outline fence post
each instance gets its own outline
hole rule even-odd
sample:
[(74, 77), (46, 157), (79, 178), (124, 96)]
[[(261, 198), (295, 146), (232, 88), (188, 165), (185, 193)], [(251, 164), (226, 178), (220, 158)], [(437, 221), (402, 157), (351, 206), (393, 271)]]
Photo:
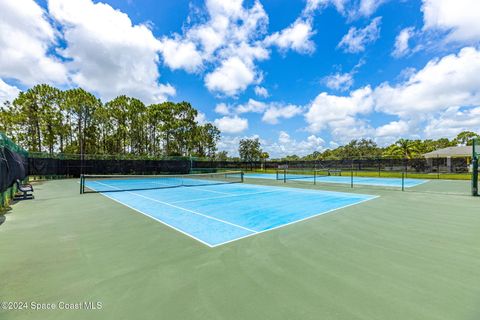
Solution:
[(80, 194), (83, 194), (84, 192), (84, 177), (82, 173), (80, 176)]
[(439, 161), (439, 157), (437, 154), (437, 179), (440, 179), (440, 174), (439, 167), (440, 169)]
[(378, 157), (377, 159), (378, 165), (378, 175), (380, 178), (381, 174), (381, 161)]
[(478, 196), (478, 159), (476, 158), (475, 157), (472, 161), (472, 195), (474, 196)]
[(477, 145), (478, 141), (477, 139), (473, 139), (472, 152), (472, 195), (475, 196), (479, 196), (478, 189), (478, 169), (479, 163), (478, 165), (479, 158), (477, 150)]

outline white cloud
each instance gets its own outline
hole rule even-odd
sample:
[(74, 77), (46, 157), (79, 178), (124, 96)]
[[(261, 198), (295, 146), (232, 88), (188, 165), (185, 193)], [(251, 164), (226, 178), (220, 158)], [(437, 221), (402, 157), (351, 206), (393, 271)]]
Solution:
[(476, 0), (423, 0), (422, 10), (424, 14), (424, 30), (438, 30), (448, 32), (446, 41), (458, 41), (463, 42), (478, 41), (480, 38), (480, 1)]
[(278, 140), (273, 142), (266, 141), (261, 145), (264, 151), (268, 152), (271, 158), (275, 158), (282, 157), (288, 155), (297, 155), (302, 156), (313, 153), (315, 151), (320, 151), (324, 150), (324, 146), (325, 142), (322, 138), (312, 135), (308, 136), (305, 140), (300, 140), (293, 139), (286, 131), (281, 131), (278, 136)]
[(463, 49), (457, 54), (452, 54), (439, 59), (432, 60), (422, 69), (415, 73), (405, 82), (395, 86), (385, 83), (375, 89), (376, 110), (404, 117), (418, 117), (423, 114), (427, 115), (432, 112), (444, 110), (449, 107), (464, 106), (476, 106), (480, 105), (480, 71), (480, 51), (474, 48), (468, 47)]
[(204, 81), (207, 88), (211, 91), (230, 96), (234, 96), (243, 91), (250, 85), (258, 82), (261, 78), (261, 74), (254, 65), (256, 61), (267, 59), (270, 54), (261, 42), (268, 24), (268, 17), (259, 1), (255, 1), (250, 8), (245, 8), (241, 0), (228, 1), (214, 0), (207, 0), (205, 6), (207, 14), (205, 18), (193, 18), (199, 21), (186, 27), (183, 35), (176, 34), (162, 39), (162, 54), (164, 63), (172, 69), (183, 69), (189, 72), (197, 72), (213, 66), (214, 70), (205, 75)]
[(365, 87), (351, 92), (349, 96), (341, 96), (329, 95), (328, 93), (324, 92), (318, 95), (311, 103), (308, 108), (308, 111), (305, 115), (305, 119), (308, 124), (308, 130), (312, 132), (317, 132), (326, 129), (328, 126), (331, 130), (339, 127), (343, 128), (354, 123), (356, 115), (368, 113), (373, 110), (373, 104), (372, 89), (369, 87)]
[(380, 6), (389, 0), (307, 0), (306, 6), (304, 10), (304, 14), (308, 15), (313, 13), (315, 10), (324, 8), (328, 6), (334, 6), (341, 15), (348, 16), (349, 19), (354, 19), (362, 17), (368, 17), (372, 15)]
[(314, 42), (310, 39), (315, 33), (312, 29), (312, 21), (309, 19), (305, 20), (301, 19), (297, 19), (293, 24), (286, 28), (269, 36), (265, 40), (266, 45), (276, 45), (281, 51), (285, 51), (289, 49), (296, 51), (300, 53), (311, 53), (315, 51), (315, 46)]
[(265, 102), (249, 99), (246, 103), (233, 106), (229, 106), (223, 102), (216, 105), (215, 110), (216, 113), (228, 116), (235, 113), (235, 117), (244, 113), (263, 113), (262, 121), (269, 124), (277, 124), (280, 118), (289, 119), (303, 112), (303, 108), (299, 106), (289, 104), (287, 105), (277, 102)]
[(401, 136), (407, 134), (409, 130), (409, 126), (407, 122), (405, 121), (393, 121), (389, 123), (388, 123), (377, 128), (376, 129), (375, 137), (396, 137)]
[(219, 114), (226, 115), (230, 114), (230, 109), (228, 105), (224, 103), (218, 103), (215, 108), (215, 112)]
[(247, 103), (238, 105), (235, 107), (234, 112), (238, 114), (247, 113), (263, 113), (262, 121), (271, 124), (277, 124), (280, 118), (288, 119), (300, 114), (303, 110), (301, 107), (293, 105), (284, 105), (283, 103), (275, 102), (267, 102), (269, 103), (258, 101), (253, 99), (249, 99)]
[(213, 0), (207, 0), (206, 3), (209, 13), (213, 16), (220, 15), (230, 17), (238, 17), (242, 14), (243, 10), (242, 6), (243, 0), (233, 0), (229, 1)]
[(379, 37), (380, 33), (380, 29), (381, 17), (375, 17), (369, 25), (362, 29), (358, 29), (355, 27), (351, 27), (346, 35), (342, 39), (338, 45), (338, 48), (342, 48), (346, 52), (352, 53), (356, 53), (364, 51), (366, 45), (375, 42)]
[(261, 144), (262, 148), (267, 144), (267, 141), (263, 139), (258, 135), (254, 134), (254, 135), (247, 136), (233, 135), (221, 135), (221, 136), (220, 140), (217, 145), (219, 151), (227, 151), (230, 157), (231, 156), (239, 156), (238, 149), (240, 140), (243, 139), (256, 139), (258, 138)]
[(5, 102), (8, 101), (12, 102), (18, 95), (20, 93), (20, 89), (19, 89), (15, 86), (10, 85), (5, 82), (0, 78), (0, 107), (2, 107)]
[(227, 151), (228, 155), (231, 157), (238, 156), (239, 154), (238, 152), (239, 142), (241, 138), (240, 136), (225, 135), (221, 135), (220, 139), (217, 144), (217, 149), (220, 151)]
[(207, 118), (205, 114), (201, 112), (198, 112), (197, 116), (195, 117), (195, 121), (201, 125), (206, 124), (208, 122)]
[(344, 91), (348, 90), (353, 85), (354, 81), (354, 75), (358, 72), (359, 68), (365, 64), (365, 60), (362, 58), (351, 70), (350, 72), (341, 73), (339, 72), (330, 75), (323, 78), (323, 81), (327, 87), (333, 90)]
[(268, 91), (265, 87), (259, 86), (255, 86), (254, 91), (256, 95), (260, 97), (267, 98), (269, 95)]
[(392, 56), (397, 57), (401, 57), (409, 53), (410, 52), (409, 41), (415, 33), (413, 27), (407, 27), (409, 28), (404, 28), (397, 36), (395, 40), (394, 52), (393, 50), (392, 55)]
[(236, 112), (241, 114), (242, 113), (254, 112), (255, 113), (260, 113), (264, 112), (267, 108), (268, 104), (263, 102), (252, 99), (249, 99), (247, 103), (245, 104), (238, 105), (235, 109)]
[(360, 3), (358, 11), (360, 15), (367, 17), (372, 15), (383, 3), (387, 2), (387, 0), (361, 0)]
[(213, 72), (206, 75), (205, 80), (206, 87), (211, 91), (223, 93), (229, 96), (233, 96), (246, 89), (248, 85), (255, 81), (256, 75), (254, 68), (250, 65), (248, 65), (238, 57), (233, 56), (227, 59), (216, 69)]
[(313, 153), (315, 151), (322, 151), (324, 148), (325, 142), (322, 138), (312, 135), (303, 140), (299, 140), (292, 138), (286, 131), (280, 131), (277, 139), (274, 140), (264, 139), (258, 135), (244, 136), (237, 136), (225, 135), (221, 136), (221, 139), (218, 144), (218, 149), (221, 150), (227, 151), (230, 156), (238, 156), (238, 148), (240, 140), (245, 138), (252, 139), (258, 138), (261, 144), (262, 150), (268, 152), (271, 158), (279, 158), (288, 155), (296, 154), (301, 156)]
[(98, 93), (103, 99), (110, 99), (121, 94), (125, 94), (142, 99), (147, 103), (164, 101), (167, 97), (175, 94), (175, 90), (171, 85), (158, 83), (159, 74), (158, 69), (158, 53), (161, 48), (161, 42), (156, 39), (147, 25), (134, 25), (128, 16), (120, 11), (113, 9), (110, 5), (102, 3), (94, 3), (90, 0), (49, 0), (48, 5), (50, 14), (61, 25), (66, 44), (66, 48), (60, 53), (72, 61), (66, 63), (72, 74), (72, 80), (78, 85)]
[(334, 141), (330, 141), (329, 144), (329, 148), (332, 149), (338, 148), (340, 145), (340, 144)]
[(317, 9), (322, 9), (328, 6), (334, 6), (337, 11), (341, 14), (345, 14), (345, 10), (348, 5), (350, 4), (350, 0), (307, 0), (307, 3), (304, 10), (304, 14), (308, 16), (308, 15), (312, 15)]
[(326, 4), (329, 1), (323, 0), (307, 0), (307, 2), (304, 10), (305, 14), (311, 14), (321, 6)]
[(320, 94), (309, 104), (307, 113), (305, 115), (305, 119), (308, 125), (307, 130), (314, 133), (328, 130), (331, 136), (336, 142), (344, 144), (353, 139), (370, 138), (375, 136), (375, 129), (365, 120), (360, 117), (370, 115), (374, 110), (374, 103), (373, 90), (368, 86), (350, 92), (350, 94), (346, 96), (331, 95), (325, 92)]
[(425, 129), (426, 136), (433, 138), (448, 137), (453, 137), (463, 131), (467, 131), (480, 132), (480, 107), (470, 108), (472, 109), (461, 110), (457, 107), (453, 107), (447, 109), (436, 117), (429, 120), (428, 124)]
[(351, 73), (335, 73), (335, 74), (325, 77), (325, 83), (328, 88), (335, 90), (345, 91), (349, 89), (353, 84), (353, 74)]
[(329, 125), (330, 129), (330, 134), (334, 140), (340, 143), (345, 144), (349, 142), (353, 139), (370, 138), (375, 136), (375, 130), (369, 123), (362, 119), (351, 116), (342, 119), (334, 121)]
[[(201, 72), (208, 70), (204, 76), (204, 83), (208, 90), (226, 96), (236, 96), (245, 90), (249, 85), (261, 83), (263, 74), (256, 64), (261, 61), (269, 58), (271, 46), (276, 46), (282, 51), (292, 50), (304, 54), (312, 53), (315, 49), (315, 44), (311, 39), (315, 32), (313, 28), (313, 19), (314, 11), (320, 6), (334, 5), (339, 11), (343, 6), (344, 0), (330, 0), (308, 1), (300, 16), (288, 27), (269, 35), (267, 31), (269, 17), (260, 2), (256, 0), (248, 8), (242, 0), (229, 1), (217, 0), (207, 0), (205, 7), (206, 11), (194, 6), (182, 34), (175, 33), (168, 37), (162, 38), (161, 52), (165, 65), (172, 69), (183, 69), (189, 72)], [(257, 92), (257, 96), (268, 97), (268, 91)]]
[(16, 79), (26, 85), (33, 85), (41, 82), (54, 83), (62, 83), (67, 82), (67, 70), (58, 59), (49, 53), (50, 48), (56, 45), (56, 32), (47, 19), (46, 14), (42, 8), (34, 1), (30, 0), (4, 0), (0, 2), (0, 77)]
[(167, 38), (163, 38), (161, 45), (161, 51), (163, 55), (165, 63), (169, 67), (173, 70), (179, 69), (183, 69), (189, 72), (196, 72), (201, 66), (203, 61), (201, 56), (199, 52), (198, 52), (194, 43), (190, 41), (180, 41), (174, 40)]
[(248, 129), (248, 120), (244, 118), (241, 118), (237, 116), (231, 117), (225, 116), (223, 117), (215, 120), (214, 123), (217, 128), (223, 133), (239, 133)]
[(263, 121), (270, 124), (276, 124), (279, 122), (279, 118), (289, 119), (301, 113), (302, 113), (303, 109), (300, 107), (293, 105), (289, 105), (285, 106), (270, 106), (265, 112), (262, 118), (262, 122)]
[[(480, 112), (480, 80), (477, 76), (480, 72), (480, 49), (466, 47), (455, 54), (451, 54), (438, 59), (434, 59), (427, 63), (425, 67), (417, 71), (409, 71), (410, 75), (408, 79), (395, 85), (384, 83), (373, 89), (367, 86), (356, 90), (345, 96), (330, 95), (324, 92), (318, 95), (309, 105), (305, 118), (308, 125), (307, 129), (312, 132), (317, 132), (328, 129), (333, 139), (337, 142), (344, 143), (353, 138), (372, 138), (381, 144), (390, 143), (401, 137), (409, 137), (416, 138), (420, 137), (435, 138), (443, 136), (452, 137), (464, 130), (480, 131), (478, 116)], [(374, 128), (365, 118), (370, 118), (373, 112), (395, 115), (398, 119)]]

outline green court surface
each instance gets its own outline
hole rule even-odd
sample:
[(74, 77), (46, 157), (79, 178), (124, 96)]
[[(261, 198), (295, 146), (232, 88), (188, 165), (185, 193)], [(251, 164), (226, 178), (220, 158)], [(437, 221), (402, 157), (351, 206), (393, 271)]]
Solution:
[[(340, 191), (379, 195), (376, 199), (214, 248), (209, 247), (99, 194), (80, 194), (77, 180), (55, 180), (35, 185), (35, 200), (16, 203), (0, 227), (0, 300), (13, 302), (58, 303), (102, 302), (101, 310), (0, 310), (0, 319), (300, 319), (410, 319), (473, 319), (480, 319), (480, 199), (469, 196), (468, 182), (433, 181), (408, 192), (359, 187), (349, 190), (344, 187)], [(251, 179), (254, 184), (325, 189), (329, 186)], [(337, 192), (338, 185), (329, 189)]]

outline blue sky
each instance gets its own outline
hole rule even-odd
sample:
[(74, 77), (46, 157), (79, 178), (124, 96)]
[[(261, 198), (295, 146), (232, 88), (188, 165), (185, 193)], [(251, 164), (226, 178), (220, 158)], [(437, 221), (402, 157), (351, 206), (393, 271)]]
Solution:
[(0, 101), (12, 99), (19, 91), (43, 82), (65, 88), (80, 86), (95, 93), (105, 101), (121, 94), (132, 95), (147, 103), (187, 100), (200, 111), (199, 121), (213, 122), (223, 131), (219, 148), (235, 155), (239, 139), (245, 137), (259, 137), (265, 150), (275, 157), (290, 154), (302, 155), (343, 144), (353, 139), (370, 138), (383, 146), (400, 138), (425, 138), (452, 137), (462, 130), (480, 131), (480, 20), (480, 2), (473, 0), (300, 0), (296, 1), (276, 0), (187, 1), (121, 0), (110, 1), (72, 0), (4, 0), (0, 7)]

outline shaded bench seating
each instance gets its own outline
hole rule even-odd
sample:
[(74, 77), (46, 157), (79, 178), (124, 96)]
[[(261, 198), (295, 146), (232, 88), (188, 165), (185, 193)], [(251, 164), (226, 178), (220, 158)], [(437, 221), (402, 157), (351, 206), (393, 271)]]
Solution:
[(17, 190), (17, 194), (14, 199), (15, 200), (21, 200), (34, 199), (34, 197), (32, 193), (31, 192), (35, 191), (33, 190), (33, 186), (30, 184), (21, 184), (20, 180), (18, 179), (16, 180)]
[(342, 170), (338, 169), (329, 169), (328, 171), (328, 175), (331, 176), (336, 176), (334, 175), (341, 176), (341, 174)]

